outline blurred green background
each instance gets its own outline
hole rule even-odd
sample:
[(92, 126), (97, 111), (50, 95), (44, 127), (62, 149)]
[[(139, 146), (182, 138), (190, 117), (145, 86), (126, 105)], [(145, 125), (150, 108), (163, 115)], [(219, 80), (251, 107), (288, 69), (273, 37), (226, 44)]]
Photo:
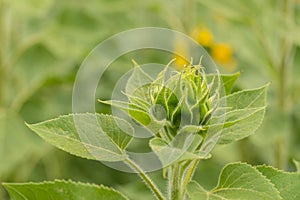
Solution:
[[(206, 48), (219, 66), (220, 71), (226, 73), (240, 71), (241, 75), (234, 90), (257, 87), (265, 83), (271, 82), (268, 98), (268, 107), (264, 122), (255, 135), (230, 145), (215, 147), (212, 159), (201, 162), (195, 177), (204, 187), (209, 188), (216, 184), (218, 174), (223, 165), (231, 161), (239, 160), (253, 164), (267, 164), (290, 171), (294, 170), (293, 159), (300, 159), (300, 0), (251, 0), (247, 1), (225, 0), (221, 1), (189, 0), (155, 0), (149, 1), (127, 0), (76, 0), (72, 1), (62, 0), (0, 0), (0, 182), (19, 182), (64, 179), (108, 185), (121, 190), (132, 199), (151, 199), (151, 194), (143, 185), (137, 176), (116, 171), (98, 162), (81, 159), (70, 155), (47, 144), (27, 128), (24, 122), (34, 123), (72, 112), (72, 89), (77, 71), (82, 61), (97, 44), (112, 35), (133, 28), (149, 26), (158, 26), (177, 30), (189, 35)], [(140, 53), (134, 52), (122, 57), (114, 62), (101, 81), (101, 87), (106, 89), (99, 92), (99, 97), (108, 99), (115, 83), (122, 74), (132, 67), (131, 57), (141, 63), (154, 62), (166, 63), (174, 56), (150, 51)], [(110, 108), (96, 104), (98, 112), (110, 112)], [(149, 174), (162, 183), (160, 171)], [(8, 199), (6, 192), (0, 186), (0, 199)], [(178, 58), (176, 62), (179, 70), (186, 61)], [(185, 54), (184, 46), (174, 44)]]

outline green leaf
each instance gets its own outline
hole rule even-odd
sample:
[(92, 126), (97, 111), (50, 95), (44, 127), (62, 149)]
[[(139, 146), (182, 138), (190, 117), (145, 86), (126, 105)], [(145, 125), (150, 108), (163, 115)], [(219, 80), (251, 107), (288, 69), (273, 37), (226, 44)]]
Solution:
[(266, 94), (269, 84), (259, 88), (247, 90), (243, 90), (232, 94), (227, 96), (226, 97), (226, 103), (230, 110), (242, 109), (249, 108), (254, 108), (265, 107), (266, 103)]
[(300, 199), (300, 174), (296, 173), (292, 173), (288, 172), (280, 171), (269, 166), (259, 166), (255, 168), (259, 171), (272, 182), (280, 193), (282, 199), (287, 200), (296, 200)]
[(151, 140), (150, 141), (150, 146), (160, 160), (164, 168), (165, 167), (175, 163), (187, 160), (199, 159), (201, 158), (197, 155), (190, 152), (188, 152), (179, 148), (177, 148), (167, 144), (166, 142), (159, 138), (155, 138)]
[(123, 120), (113, 116), (100, 114), (77, 114), (62, 116), (56, 119), (46, 121), (38, 124), (28, 125), (30, 128), (45, 140), (51, 144), (61, 149), (77, 156), (89, 159), (107, 161), (118, 161), (123, 160), (127, 157), (124, 150), (132, 139), (133, 131), (134, 131), (130, 124)]
[[(188, 132), (180, 131), (176, 137), (171, 141), (173, 142), (168, 143), (162, 139), (160, 138), (154, 138), (151, 140), (149, 145), (158, 157), (162, 163), (164, 167), (175, 163), (175, 162), (179, 162), (187, 160), (200, 159), (204, 159), (207, 157), (203, 157), (200, 153), (199, 155), (195, 153), (194, 153), (197, 147), (198, 147), (202, 140), (202, 136), (201, 136), (195, 132)], [(190, 127), (186, 129), (191, 129)]]
[(151, 118), (149, 112), (148, 114), (148, 110), (144, 110), (146, 109), (142, 107), (137, 104), (122, 101), (114, 100), (106, 100), (108, 101), (97, 100), (101, 103), (113, 106), (127, 113), (134, 119), (143, 125), (145, 125), (146, 126), (150, 124), (152, 119)]
[[(238, 116), (240, 111), (234, 112), (229, 114), (232, 116), (226, 116), (224, 127), (218, 141), (219, 144), (226, 144), (231, 143), (235, 141), (240, 140), (251, 135), (255, 133), (255, 132), (261, 124), (263, 120), (265, 112), (265, 108), (258, 108), (260, 109), (256, 109), (242, 110), (243, 117)], [(235, 121), (226, 121), (229, 117), (233, 116), (231, 115), (235, 115), (236, 118)]]
[(153, 80), (138, 64), (134, 61), (133, 60), (134, 66), (133, 72), (127, 82), (125, 91), (127, 94), (131, 94), (135, 93), (135, 95), (140, 97), (145, 100), (147, 99), (146, 94), (147, 94), (147, 90), (144, 86), (149, 84), (153, 82)]
[(256, 169), (247, 164), (243, 163), (231, 163), (224, 167), (219, 177), (219, 181), (217, 186), (211, 191), (207, 191), (196, 182), (192, 181), (188, 186), (188, 195), (190, 198), (190, 200), (207, 199), (214, 200), (241, 199), (245, 200), (262, 199), (269, 199), (271, 200), (282, 199), (278, 191), (271, 182)]
[[(222, 80), (223, 85), (226, 95), (229, 95), (230, 94), (233, 87), (236, 81), (240, 75), (240, 74), (238, 71), (237, 73), (231, 74), (221, 74), (220, 76)], [(216, 75), (208, 74), (207, 77), (208, 82), (211, 82), (214, 76), (218, 76)]]
[(298, 173), (300, 173), (300, 162), (294, 159), (293, 161), (296, 167)]
[(10, 173), (28, 160), (34, 161), (35, 159), (39, 159), (48, 149), (41, 143), (35, 135), (31, 134), (29, 129), (25, 126), (22, 118), (18, 114), (14, 113), (8, 113), (0, 111), (0, 171), (0, 182), (7, 178)]
[(90, 200), (94, 199), (117, 200), (128, 200), (125, 196), (118, 192), (110, 188), (102, 186), (80, 183), (76, 183), (71, 181), (57, 180), (53, 181), (55, 182), (31, 183), (3, 183), (4, 187), (6, 188), (9, 193), (11, 200), (39, 200), (43, 199), (44, 200), (66, 200), (64, 199), (73, 200)]
[[(212, 194), (209, 196), (208, 192), (200, 185), (195, 181), (191, 181), (188, 185), (188, 195), (190, 200), (203, 199), (209, 199), (214, 200), (212, 196), (213, 196)], [(222, 199), (221, 197), (218, 199)]]
[[(219, 144), (226, 144), (242, 139), (251, 135), (255, 133), (255, 132), (261, 124), (263, 120), (265, 112), (266, 102), (266, 94), (268, 85), (259, 88), (250, 90), (246, 90), (234, 93), (226, 97), (226, 102), (228, 110), (225, 116), (218, 116), (214, 118), (224, 117), (225, 121), (224, 122), (224, 128), (220, 137), (218, 141)], [(213, 117), (212, 121), (221, 121), (219, 120), (213, 120)], [(214, 124), (209, 125), (214, 127)]]

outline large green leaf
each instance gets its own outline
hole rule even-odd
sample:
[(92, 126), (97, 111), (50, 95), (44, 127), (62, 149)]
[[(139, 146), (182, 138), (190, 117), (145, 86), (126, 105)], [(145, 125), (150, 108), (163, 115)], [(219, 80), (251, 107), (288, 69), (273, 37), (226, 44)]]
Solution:
[(218, 185), (212, 191), (207, 191), (201, 186), (197, 182), (193, 181), (188, 185), (188, 195), (191, 200), (205, 199), (216, 200), (228, 200), (241, 199), (245, 200), (262, 199), (267, 199), (271, 200), (282, 199), (278, 191), (271, 182), (256, 169), (247, 164), (243, 163), (231, 163), (224, 167), (220, 175)]
[[(262, 123), (264, 117), (266, 104), (266, 94), (268, 86), (267, 85), (260, 88), (248, 90), (245, 90), (234, 93), (231, 95), (226, 96), (226, 104), (228, 108), (228, 111), (225, 116), (218, 116), (214, 118), (224, 117), (224, 128), (220, 137), (218, 143), (225, 144), (233, 142), (244, 138), (254, 133)], [(221, 120), (213, 120), (213, 117), (212, 122)], [(214, 127), (214, 124), (209, 125)]]
[(72, 154), (85, 158), (90, 159), (106, 161), (117, 161), (124, 160), (126, 157), (125, 149), (131, 140), (133, 132), (133, 129), (130, 124), (123, 120), (109, 115), (97, 114), (77, 114), (62, 116), (56, 119), (43, 122), (38, 124), (28, 125), (31, 129), (48, 142), (57, 147)]
[(53, 182), (33, 183), (5, 183), (3, 184), (9, 193), (12, 200), (66, 200), (64, 199), (73, 200), (93, 200), (97, 199), (114, 200), (128, 200), (125, 196), (118, 192), (114, 190), (107, 187), (89, 184), (77, 183), (70, 181), (57, 180)]
[(288, 172), (280, 171), (269, 166), (259, 166), (255, 168), (259, 171), (272, 182), (280, 193), (282, 199), (287, 200), (296, 200), (300, 199), (300, 174), (296, 173), (292, 173)]
[(218, 141), (219, 144), (227, 144), (235, 141), (240, 140), (255, 133), (257, 129), (261, 124), (263, 120), (265, 111), (265, 107), (260, 109), (253, 109), (249, 110), (254, 112), (250, 113), (249, 111), (244, 110), (245, 114), (241, 117), (240, 117), (236, 114), (237, 115), (235, 120), (231, 122), (232, 121), (227, 121), (226, 120), (224, 128), (225, 127), (222, 131), (222, 132)]
[(242, 109), (249, 108), (254, 108), (265, 107), (266, 103), (266, 94), (269, 84), (259, 88), (254, 89), (244, 90), (237, 92), (227, 96), (226, 99), (226, 103), (230, 110)]

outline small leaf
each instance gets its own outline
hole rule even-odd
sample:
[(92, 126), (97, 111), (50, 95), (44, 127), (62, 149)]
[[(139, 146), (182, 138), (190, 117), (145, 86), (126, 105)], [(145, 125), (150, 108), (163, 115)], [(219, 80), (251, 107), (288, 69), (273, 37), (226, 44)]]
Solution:
[(123, 160), (127, 157), (124, 150), (131, 140), (133, 133), (133, 129), (130, 124), (123, 120), (113, 116), (100, 114), (78, 114), (62, 116), (56, 119), (46, 121), (41, 123), (29, 125), (27, 126), (30, 128), (45, 140), (55, 146), (74, 155), (89, 159), (107, 161), (118, 161)]
[(206, 159), (200, 155), (193, 153), (201, 142), (203, 137), (198, 134), (192, 133), (182, 132), (177, 135), (173, 140), (173, 141), (169, 144), (160, 138), (153, 138), (150, 142), (150, 146), (162, 163), (164, 167), (165, 167), (171, 164), (174, 164), (174, 162), (180, 162), (185, 160), (202, 159)]
[[(240, 74), (238, 71), (237, 73), (231, 74), (221, 74), (220, 76), (222, 80), (223, 85), (226, 95), (229, 95), (230, 94), (233, 87), (236, 81), (240, 75)], [(211, 82), (214, 76), (218, 76), (219, 75), (208, 74), (207, 77), (208, 82)]]
[(280, 193), (282, 199), (287, 200), (296, 200), (300, 199), (300, 174), (296, 173), (292, 173), (281, 171), (280, 171), (269, 166), (259, 166), (255, 168), (259, 171), (271, 181), (275, 186)]
[(11, 200), (63, 200), (67, 199), (70, 200), (92, 200), (96, 199), (119, 200), (129, 200), (125, 196), (121, 194), (121, 193), (107, 187), (89, 184), (77, 183), (70, 181), (58, 180), (53, 181), (55, 182), (31, 183), (3, 183), (4, 187), (6, 188), (9, 193)]
[(190, 200), (207, 199), (213, 200), (228, 199), (241, 199), (245, 200), (262, 199), (278, 200), (282, 199), (278, 191), (270, 181), (257, 170), (249, 165), (244, 163), (231, 163), (224, 167), (219, 177), (219, 181), (217, 187), (210, 191), (205, 191), (197, 182), (193, 181), (188, 185), (188, 195)]
[(128, 114), (135, 120), (145, 126), (149, 125), (151, 122), (151, 118), (149, 112), (150, 111), (148, 111), (136, 104), (131, 103), (122, 101), (114, 100), (109, 100), (107, 101), (97, 100), (101, 103), (113, 106), (121, 110), (126, 112)]
[(128, 80), (125, 90), (126, 94), (132, 94), (134, 93), (140, 97), (145, 100), (148, 98), (146, 96), (147, 92), (146, 87), (143, 87), (153, 82), (153, 79), (133, 60), (134, 65), (135, 65), (132, 73)]
[[(137, 104), (128, 102), (119, 101), (115, 100), (111, 100), (105, 101), (99, 100), (99, 102), (113, 106), (125, 112), (133, 119), (140, 124), (145, 128), (146, 128), (154, 134), (155, 134), (168, 122), (163, 118), (158, 120), (155, 115), (155, 112), (152, 112), (155, 107), (154, 105), (151, 110), (149, 105), (148, 111), (146, 110)], [(164, 109), (161, 110), (164, 111)]]

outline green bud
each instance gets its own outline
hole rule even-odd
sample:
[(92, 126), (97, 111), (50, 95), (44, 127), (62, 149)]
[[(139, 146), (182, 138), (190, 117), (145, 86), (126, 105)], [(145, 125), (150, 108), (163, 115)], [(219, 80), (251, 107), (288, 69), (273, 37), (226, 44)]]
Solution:
[[(132, 104), (131, 109), (129, 113), (134, 119), (154, 132), (161, 128), (163, 128), (170, 132), (174, 136), (181, 127), (188, 125), (205, 125), (209, 118), (209, 112), (211, 108), (210, 92), (206, 77), (206, 76), (201, 66), (188, 65), (183, 71), (173, 71), (168, 78), (166, 74), (167, 69), (161, 72), (151, 84), (144, 85), (136, 90), (129, 98), (129, 103)], [(145, 95), (141, 95), (142, 92)]]

